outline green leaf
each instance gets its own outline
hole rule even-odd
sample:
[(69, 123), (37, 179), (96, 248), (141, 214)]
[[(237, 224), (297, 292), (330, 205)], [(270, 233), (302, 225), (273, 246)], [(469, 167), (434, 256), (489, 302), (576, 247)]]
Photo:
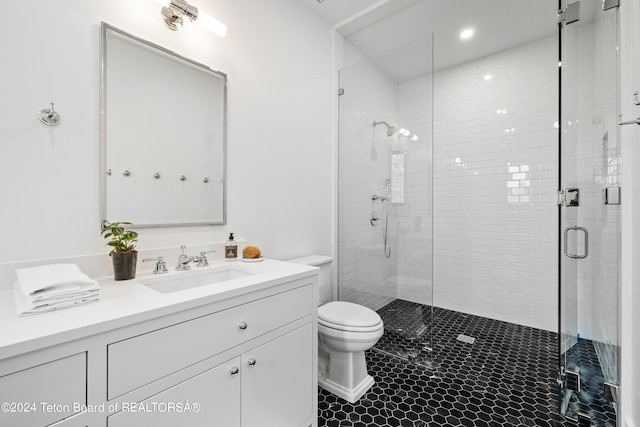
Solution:
[(136, 231), (124, 229), (123, 225), (134, 225), (130, 222), (123, 221), (123, 222), (106, 223), (100, 234), (106, 239), (110, 239), (107, 243), (107, 245), (113, 248), (109, 254), (110, 256), (114, 253), (123, 253), (135, 251), (135, 248), (139, 234)]

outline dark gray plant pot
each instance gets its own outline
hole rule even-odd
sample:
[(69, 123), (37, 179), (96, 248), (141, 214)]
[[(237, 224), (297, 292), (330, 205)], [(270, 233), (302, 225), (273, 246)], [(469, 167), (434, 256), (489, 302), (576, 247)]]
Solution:
[(116, 281), (121, 280), (127, 280), (135, 278), (136, 270), (137, 256), (137, 252), (131, 252), (127, 253), (112, 253), (112, 259), (114, 274), (114, 278)]

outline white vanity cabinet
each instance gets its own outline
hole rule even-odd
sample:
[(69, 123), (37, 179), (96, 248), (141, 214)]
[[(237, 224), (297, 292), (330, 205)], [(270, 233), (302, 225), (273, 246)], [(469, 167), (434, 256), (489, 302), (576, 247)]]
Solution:
[[(113, 327), (61, 343), (52, 343), (32, 351), (0, 359), (0, 402), (31, 403), (37, 405), (35, 414), (0, 411), (0, 426), (25, 427), (179, 427), (312, 427), (317, 425), (317, 292), (315, 270), (289, 280), (273, 280), (266, 286), (253, 286), (245, 292), (232, 292), (227, 298), (207, 299), (201, 304), (192, 304), (186, 309), (172, 311), (135, 322), (126, 322), (116, 319)], [(62, 411), (42, 411), (42, 402), (57, 403)], [(76, 410), (80, 406), (90, 409), (84, 412)]]
[(247, 352), (241, 356), (230, 360), (141, 402), (126, 403), (127, 409), (108, 417), (108, 427), (173, 427), (177, 426), (202, 427), (216, 426), (227, 427), (280, 427), (287, 426), (304, 427), (313, 425), (312, 419), (314, 400), (312, 394), (306, 391), (313, 389), (312, 357), (308, 350), (312, 345), (312, 326), (308, 324), (272, 341)]
[[(120, 407), (127, 405), (124, 410), (109, 417), (108, 427), (174, 426), (187, 421), (187, 426), (290, 427), (310, 426), (314, 404), (314, 394), (302, 391), (314, 389), (313, 346), (314, 330), (313, 323), (305, 320), (313, 315), (313, 286), (305, 285), (270, 296), (114, 343), (108, 346), (108, 397)], [(165, 386), (153, 384), (159, 379), (174, 376), (181, 378), (183, 369), (201, 364), (205, 370), (209, 359), (217, 353), (235, 357), (203, 373), (160, 392), (138, 404), (142, 412), (135, 412), (136, 404), (123, 399), (130, 393), (134, 396), (156, 390)], [(174, 407), (187, 404), (198, 404), (199, 411), (194, 413)], [(226, 422), (210, 424), (219, 417)]]

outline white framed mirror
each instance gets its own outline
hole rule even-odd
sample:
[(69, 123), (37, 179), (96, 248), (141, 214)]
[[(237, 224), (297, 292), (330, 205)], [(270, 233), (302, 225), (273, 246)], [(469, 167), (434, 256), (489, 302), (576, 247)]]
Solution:
[(103, 22), (101, 26), (101, 103), (100, 132), (101, 154), (101, 213), (103, 222), (129, 221), (138, 226), (170, 226), (226, 224), (226, 112), (227, 78), (225, 74), (193, 61), (150, 42), (134, 36)]

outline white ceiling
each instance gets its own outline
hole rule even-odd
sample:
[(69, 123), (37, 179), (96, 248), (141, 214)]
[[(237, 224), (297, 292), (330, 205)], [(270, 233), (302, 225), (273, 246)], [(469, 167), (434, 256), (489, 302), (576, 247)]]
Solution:
[(301, 0), (310, 6), (319, 14), (327, 20), (330, 24), (335, 25), (350, 18), (365, 9), (370, 7), (379, 2), (379, 0), (326, 0), (319, 2), (316, 0)]
[[(399, 82), (430, 73), (432, 69), (432, 57), (434, 62), (434, 69), (439, 70), (524, 44), (528, 42), (557, 34), (557, 0), (324, 0), (321, 4), (316, 0), (302, 0), (330, 23), (350, 42), (379, 65), (389, 77)], [(581, 23), (592, 22), (599, 0), (583, 0), (581, 4), (582, 12)], [(463, 28), (474, 28), (475, 35), (471, 40), (461, 41), (458, 34)]]

